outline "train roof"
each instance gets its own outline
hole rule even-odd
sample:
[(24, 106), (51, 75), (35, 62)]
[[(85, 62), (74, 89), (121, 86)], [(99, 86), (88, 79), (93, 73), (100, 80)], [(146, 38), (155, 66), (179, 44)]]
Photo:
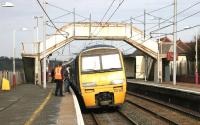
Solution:
[(93, 45), (95, 46), (90, 46), (85, 48), (85, 49), (82, 50), (82, 52), (92, 49), (99, 48), (113, 48), (117, 49), (117, 48), (111, 45)]

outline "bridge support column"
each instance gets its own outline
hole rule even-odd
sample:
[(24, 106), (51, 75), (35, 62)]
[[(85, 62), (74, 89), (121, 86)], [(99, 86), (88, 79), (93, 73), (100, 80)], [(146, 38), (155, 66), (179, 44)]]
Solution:
[(154, 82), (157, 83), (158, 79), (158, 68), (157, 64), (158, 66), (158, 62), (157, 60), (154, 66)]
[(35, 75), (35, 82), (34, 80), (35, 84), (41, 85), (41, 72), (40, 63), (39, 56), (36, 56), (35, 59), (35, 72), (34, 77)]

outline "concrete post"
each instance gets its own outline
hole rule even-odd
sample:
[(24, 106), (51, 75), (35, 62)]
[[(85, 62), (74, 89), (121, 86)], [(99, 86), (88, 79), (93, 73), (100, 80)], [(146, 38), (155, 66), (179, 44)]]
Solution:
[(163, 81), (163, 66), (162, 62), (163, 64), (162, 59), (161, 57), (159, 62), (161, 63), (159, 65), (160, 69), (159, 67), (160, 71), (160, 83), (164, 82)]
[(158, 80), (158, 74), (157, 76), (158, 72), (158, 62), (157, 60), (154, 66), (154, 82), (156, 83)]
[(35, 58), (35, 86), (37, 84), (41, 85), (41, 77), (39, 80), (39, 75), (40, 69), (39, 71), (40, 67), (39, 69), (40, 65), (39, 57), (37, 55)]

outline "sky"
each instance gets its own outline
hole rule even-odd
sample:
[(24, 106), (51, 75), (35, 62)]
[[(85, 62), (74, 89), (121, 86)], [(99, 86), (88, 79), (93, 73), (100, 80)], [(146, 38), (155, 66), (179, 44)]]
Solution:
[[(16, 56), (21, 58), (22, 47), (21, 43), (24, 42), (27, 46), (28, 44), (36, 41), (36, 32), (34, 28), (36, 25), (36, 20), (32, 17), (37, 16), (42, 16), (43, 13), (36, 0), (0, 0), (0, 2), (5, 2), (5, 1), (14, 3), (15, 7), (9, 8), (0, 7), (0, 45), (0, 56), (5, 56), (12, 57), (13, 35), (13, 31), (16, 30)], [(53, 7), (52, 5), (71, 11), (75, 8), (76, 13), (88, 18), (91, 13), (92, 20), (96, 21), (100, 21), (106, 11), (113, 0), (47, 0), (48, 3), (46, 7), (47, 12), (51, 19), (53, 19), (59, 16), (67, 13), (67, 12), (57, 8)], [(135, 17), (139, 15), (143, 15), (144, 11), (149, 12), (156, 9), (172, 4), (174, 0), (138, 0), (125, 0), (111, 19), (108, 21), (115, 22), (121, 22), (127, 20), (129, 24), (130, 17)], [(196, 14), (196, 15), (178, 23), (178, 30), (182, 29), (185, 27), (197, 25), (199, 24), (200, 14)], [(156, 12), (149, 14), (166, 19), (167, 19), (173, 16), (173, 5), (166, 8)], [(187, 42), (191, 41), (194, 37), (195, 33), (195, 29), (191, 29), (178, 33), (177, 38)], [(178, 12), (185, 9), (190, 6), (198, 2), (200, 0), (178, 0)], [(178, 20), (180, 20), (199, 11), (200, 11), (200, 3), (192, 8), (178, 15)], [(75, 42), (71, 43), (70, 48), (68, 46), (60, 50), (64, 50), (64, 52), (69, 54), (76, 53), (76, 50), (81, 49), (81, 43)], [(57, 23), (60, 22), (73, 22), (73, 14), (68, 15), (63, 17), (55, 20), (53, 20), (56, 26), (60, 27), (64, 25), (64, 23)], [(157, 24), (159, 20), (157, 20), (151, 16), (146, 16), (147, 29)], [(115, 0), (114, 4), (108, 13), (104, 20), (105, 21), (109, 18), (112, 13), (117, 7), (122, 0)], [(39, 19), (39, 40), (42, 41), (42, 21), (43, 20)], [(134, 25), (143, 31), (143, 25), (133, 20)], [(159, 32), (165, 33), (172, 32), (172, 26)], [(47, 27), (47, 35), (55, 32), (55, 29)], [(122, 50), (127, 49), (127, 51), (131, 52), (131, 48), (125, 45), (126, 48), (121, 48)], [(26, 31), (19, 31), (23, 27), (30, 29)], [(76, 20), (80, 21), (84, 19), (80, 17), (76, 17)], [(136, 19), (142, 21), (143, 21), (143, 16)], [(165, 23), (160, 25), (162, 27), (169, 24)], [(125, 44), (117, 42), (116, 44)], [(151, 30), (148, 30), (147, 33), (148, 34)], [(153, 28), (157, 29), (158, 27)], [(148, 24), (153, 23), (155, 24)]]

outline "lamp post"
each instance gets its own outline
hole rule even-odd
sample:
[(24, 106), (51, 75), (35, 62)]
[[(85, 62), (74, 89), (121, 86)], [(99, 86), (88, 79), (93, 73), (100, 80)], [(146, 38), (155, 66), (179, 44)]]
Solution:
[(39, 27), (38, 29), (39, 23), (39, 19), (42, 19), (44, 17), (42, 16), (34, 16), (34, 19), (36, 19), (36, 27), (35, 25), (36, 33), (36, 42), (39, 42)]
[[(161, 41), (160, 41), (160, 34), (159, 34), (159, 40), (158, 40), (158, 57), (157, 57), (158, 59), (157, 59), (157, 63), (159, 63), (157, 64), (158, 67), (157, 67), (158, 69), (157, 70), (159, 71), (157, 72), (158, 74), (157, 75), (158, 75), (157, 83), (160, 83), (160, 43)], [(159, 29), (160, 29), (160, 20), (161, 20), (161, 18), (158, 18), (158, 27), (159, 27)], [(160, 30), (159, 30), (160, 31)]]
[(1, 4), (0, 2), (0, 6), (3, 7), (14, 7), (14, 4), (10, 2), (2, 2)]
[(176, 48), (177, 34), (177, 0), (174, 0), (174, 9), (173, 24), (173, 85), (176, 85), (176, 71), (177, 73), (176, 68), (176, 57), (177, 53), (176, 50), (177, 52)]
[(25, 28), (20, 28), (22, 29), (16, 30), (14, 28), (13, 33), (13, 87), (17, 86), (16, 85), (16, 75), (15, 66), (15, 62), (16, 48), (15, 46), (16, 42), (16, 31), (26, 31), (29, 29)]

